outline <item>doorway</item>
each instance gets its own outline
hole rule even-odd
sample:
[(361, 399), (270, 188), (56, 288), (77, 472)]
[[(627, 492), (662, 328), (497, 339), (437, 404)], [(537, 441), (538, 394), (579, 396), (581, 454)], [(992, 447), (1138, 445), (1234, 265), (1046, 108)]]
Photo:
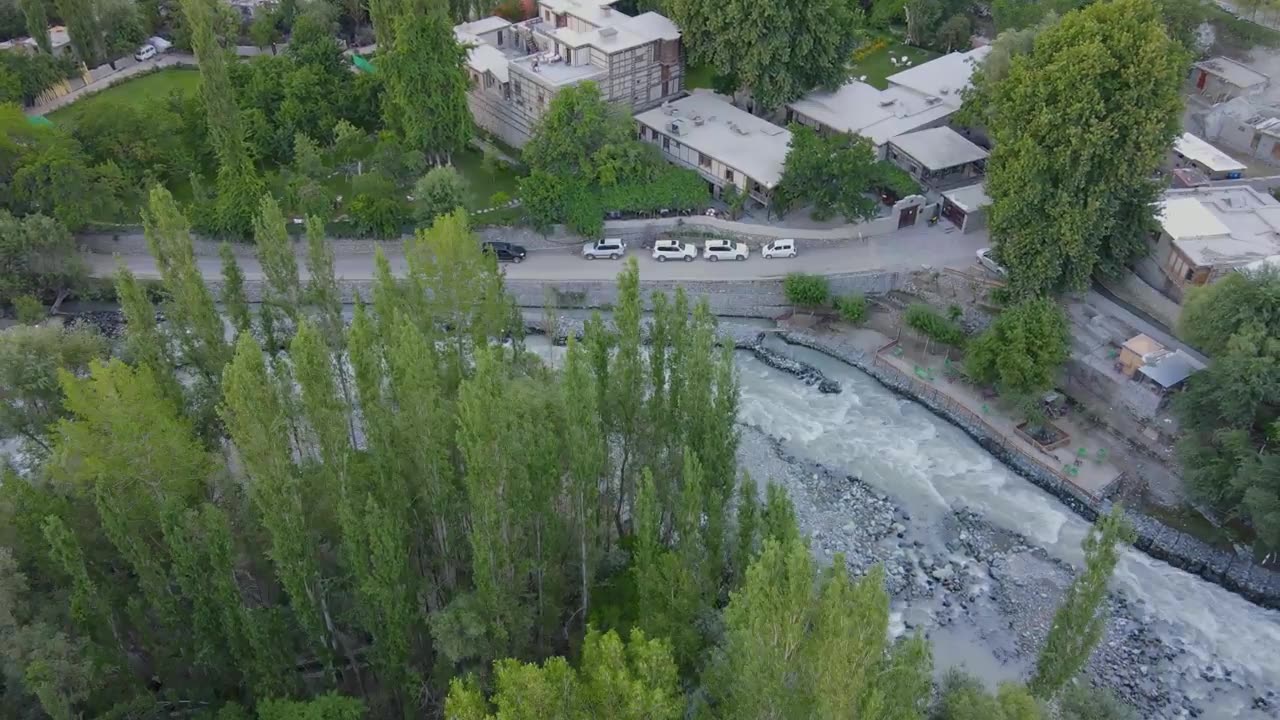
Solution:
[(916, 206), (912, 206), (901, 210), (899, 218), (898, 229), (915, 225), (919, 208)]

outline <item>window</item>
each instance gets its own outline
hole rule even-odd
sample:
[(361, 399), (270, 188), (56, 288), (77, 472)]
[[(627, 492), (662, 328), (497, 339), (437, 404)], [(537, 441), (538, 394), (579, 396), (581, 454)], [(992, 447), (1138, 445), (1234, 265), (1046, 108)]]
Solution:
[(659, 137), (659, 132), (654, 128), (650, 128), (651, 135), (652, 139), (656, 141)]
[(1183, 278), (1187, 281), (1191, 281), (1193, 277), (1194, 273), (1194, 268), (1189, 267), (1186, 271)]
[(665, 136), (664, 136), (662, 140), (663, 147), (664, 151), (670, 152), (670, 138)]
[(735, 179), (734, 175), (734, 171), (730, 168), (726, 168), (725, 173), (725, 179), (728, 181), (733, 182)]
[(698, 163), (700, 167), (711, 169), (711, 159), (706, 155), (702, 153), (699, 153)]
[(502, 47), (503, 43), (503, 31), (499, 30), (497, 33), (497, 45)]

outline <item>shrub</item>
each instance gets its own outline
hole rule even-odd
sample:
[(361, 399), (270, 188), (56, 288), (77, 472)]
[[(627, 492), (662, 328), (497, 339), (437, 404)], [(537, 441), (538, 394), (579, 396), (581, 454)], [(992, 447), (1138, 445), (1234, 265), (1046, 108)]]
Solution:
[(37, 324), (48, 315), (42, 301), (31, 295), (21, 295), (13, 299), (12, 303), (18, 322), (24, 324)]
[(1046, 298), (1038, 298), (1019, 303), (1003, 311), (989, 329), (970, 343), (965, 361), (966, 372), (977, 381), (996, 384), (1004, 391), (1020, 395), (1038, 394), (1052, 387), (1055, 374), (1069, 355), (1069, 341), (1066, 315), (1053, 301)]
[(830, 293), (827, 279), (823, 276), (798, 273), (791, 273), (786, 276), (784, 284), (784, 290), (787, 300), (794, 305), (806, 307), (816, 307), (826, 303), (829, 298)]
[(860, 294), (853, 294), (841, 297), (836, 300), (836, 306), (840, 313), (842, 319), (851, 323), (859, 323), (864, 320), (867, 312), (867, 302), (864, 296)]
[(966, 338), (962, 328), (954, 322), (944, 317), (929, 306), (922, 304), (914, 304), (907, 309), (904, 320), (907, 326), (934, 341), (947, 345), (958, 347), (963, 346)]

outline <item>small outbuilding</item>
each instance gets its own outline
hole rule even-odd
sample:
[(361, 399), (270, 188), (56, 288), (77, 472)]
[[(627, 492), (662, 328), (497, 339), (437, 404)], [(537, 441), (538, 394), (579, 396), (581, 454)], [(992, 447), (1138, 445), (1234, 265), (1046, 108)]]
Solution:
[(965, 234), (986, 228), (986, 208), (992, 202), (985, 191), (985, 184), (979, 183), (944, 192), (941, 213), (943, 217), (956, 226)]
[(1260, 94), (1269, 85), (1269, 77), (1229, 58), (1220, 56), (1194, 63), (1192, 67), (1190, 78), (1197, 93), (1208, 98), (1213, 102), (1222, 102), (1233, 98)]
[(888, 160), (902, 169), (923, 185), (936, 186), (944, 184), (958, 184), (965, 179), (980, 177), (985, 169), (985, 162), (989, 155), (987, 151), (948, 127), (936, 127), (905, 134), (892, 138), (889, 142), (887, 154)]
[(1175, 142), (1170, 154), (1169, 162), (1172, 169), (1191, 168), (1199, 171), (1212, 181), (1243, 178), (1247, 167), (1210, 143), (1191, 133), (1185, 131)]

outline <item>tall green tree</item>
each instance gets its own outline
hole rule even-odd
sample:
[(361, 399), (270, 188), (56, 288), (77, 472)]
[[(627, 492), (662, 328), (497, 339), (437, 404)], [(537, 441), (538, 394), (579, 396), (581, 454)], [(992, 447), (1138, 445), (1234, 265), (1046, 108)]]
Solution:
[(816, 219), (824, 219), (836, 214), (843, 215), (848, 222), (874, 217), (879, 205), (868, 193), (877, 177), (878, 167), (872, 144), (863, 137), (841, 133), (824, 138), (812, 129), (801, 125), (792, 125), (792, 141), (785, 161), (782, 179), (774, 194), (772, 209), (782, 215), (802, 200), (813, 204), (813, 214)]
[(188, 363), (201, 374), (211, 391), (211, 397), (216, 398), (219, 379), (230, 354), (223, 321), (215, 306), (213, 297), (196, 262), (189, 226), (170, 193), (160, 186), (151, 191), (148, 207), (143, 211), (143, 223), (148, 245), (159, 269), (168, 298), (163, 310), (173, 326), (181, 361)]
[(1273, 270), (1247, 273), (1234, 273), (1207, 287), (1194, 290), (1186, 299), (1179, 323), (1179, 334), (1211, 356), (1210, 367), (1189, 377), (1185, 390), (1176, 398), (1175, 407), (1185, 434), (1177, 447), (1188, 487), (1194, 496), (1228, 514), (1248, 520), (1255, 528), (1257, 548), (1269, 552), (1280, 548), (1280, 456), (1274, 449), (1280, 437), (1280, 332), (1280, 273)]
[(233, 328), (237, 334), (251, 331), (251, 315), (245, 292), (243, 272), (230, 245), (224, 241), (219, 249), (222, 271), (222, 284), (220, 299)]
[(1023, 301), (1003, 310), (989, 329), (966, 345), (965, 370), (979, 382), (995, 384), (1003, 390), (1018, 396), (1029, 396), (1045, 392), (1053, 387), (1057, 373), (1069, 355), (1069, 338), (1065, 314), (1054, 301), (1043, 297)]
[(404, 9), (396, 21), (393, 43), (380, 64), (380, 72), (385, 76), (386, 98), (384, 109), (389, 125), (397, 130), (410, 148), (420, 150), (437, 164), (448, 163), (452, 155), (463, 150), (471, 137), (472, 123), (466, 100), (468, 84), (465, 68), (466, 51), (458, 43), (452, 31), (452, 23), (439, 5), (420, 3)]
[(1052, 698), (1068, 682), (1083, 669), (1104, 631), (1107, 617), (1106, 599), (1108, 584), (1125, 544), (1133, 541), (1134, 533), (1119, 505), (1114, 505), (1109, 513), (1099, 517), (1084, 540), (1085, 567), (1068, 589), (1066, 596), (1056, 612), (1029, 687), (1034, 695), (1042, 699)]
[[(89, 67), (96, 67), (102, 58), (102, 38), (95, 4), (89, 0), (56, 0), (56, 9), (66, 25), (71, 45), (78, 60)], [(47, 35), (47, 28), (41, 34)]]
[(35, 40), (40, 50), (46, 53), (53, 53), (49, 33), (49, 25), (45, 0), (19, 0), (19, 5), (24, 16), (26, 25), (26, 29), (29, 37)]
[(288, 235), (284, 216), (276, 200), (268, 195), (261, 199), (258, 214), (254, 221), (254, 234), (257, 256), (267, 282), (263, 299), (264, 313), (269, 312), (274, 316), (272, 325), (279, 332), (287, 333), (289, 328), (296, 326), (300, 320), (302, 289), (297, 258), (293, 244)]
[(939, 720), (1042, 720), (1047, 717), (1047, 710), (1022, 686), (1015, 683), (1002, 683), (993, 696), (980, 680), (962, 672), (953, 670), (946, 675), (942, 684), (941, 695), (933, 717)]
[(77, 249), (75, 240), (64, 225), (53, 219), (39, 214), (18, 218), (5, 211), (0, 211), (0, 296), (9, 302), (20, 295), (31, 295), (50, 302), (61, 291), (73, 289), (82, 284), (87, 276), (87, 268)]
[[(670, 0), (668, 11), (679, 27), (693, 62), (712, 66), (720, 75), (733, 78), (741, 88), (749, 90), (757, 107), (764, 111), (774, 110), (816, 88), (834, 89), (847, 81), (849, 57), (861, 42), (862, 12), (856, 5), (840, 0), (786, 0), (771, 3), (735, 2), (727, 4), (704, 0)], [(787, 27), (787, 34), (761, 33), (760, 28)]]
[(0, 402), (0, 437), (22, 437), (40, 452), (49, 452), (48, 435), (56, 421), (65, 416), (61, 389), (58, 383), (59, 372), (66, 372), (77, 375), (87, 371), (91, 361), (106, 357), (108, 348), (103, 338), (92, 329), (78, 328), (70, 330), (55, 326), (33, 326), (19, 325), (0, 332), (0, 383), (6, 390)]
[(1071, 13), (1038, 35), (1032, 53), (1014, 59), (1006, 76), (991, 88), (986, 123), (995, 147), (988, 165), (987, 190), (992, 199), (989, 223), (999, 257), (1010, 270), (1010, 290), (1018, 296), (1083, 288), (1095, 270), (1117, 272), (1144, 249), (1144, 238), (1152, 222), (1150, 209), (1160, 189), (1152, 179), (1177, 131), (1182, 102), (1178, 94), (1188, 59), (1180, 45), (1169, 38), (1152, 0), (1108, 0)]
[(603, 634), (592, 629), (585, 638), (580, 668), (575, 670), (562, 657), (551, 658), (540, 666), (507, 659), (496, 664), (496, 689), (488, 699), (473, 684), (456, 679), (452, 682), (445, 708), (445, 716), (459, 720), (495, 720), (499, 718), (518, 720), (553, 717), (568, 720), (608, 717), (624, 720), (675, 720), (683, 716), (684, 704), (680, 696), (677, 669), (664, 640), (647, 638), (642, 631), (633, 631), (625, 643), (613, 630)]
[(124, 357), (133, 364), (147, 370), (168, 399), (179, 406), (184, 402), (183, 392), (175, 374), (175, 360), (173, 350), (166, 335), (160, 330), (156, 316), (156, 309), (145, 288), (123, 264), (118, 268), (115, 285), (117, 296), (120, 300), (126, 323), (125, 330)]

